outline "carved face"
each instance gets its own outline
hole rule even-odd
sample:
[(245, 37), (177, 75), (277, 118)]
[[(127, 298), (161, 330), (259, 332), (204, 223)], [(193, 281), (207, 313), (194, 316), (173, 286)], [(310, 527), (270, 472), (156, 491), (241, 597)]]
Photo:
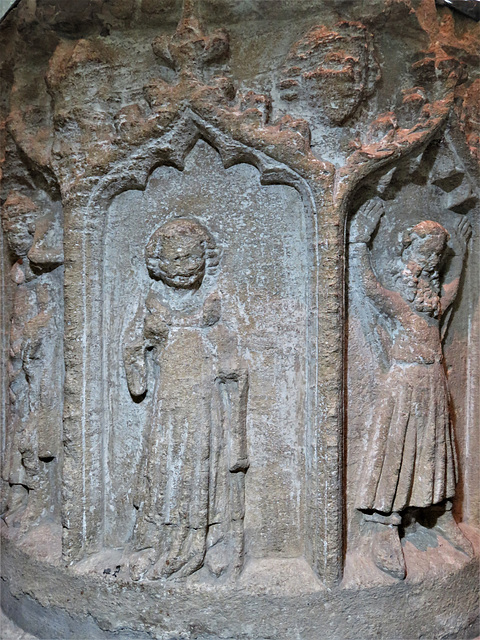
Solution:
[(440, 265), (443, 259), (445, 250), (449, 235), (446, 229), (438, 223), (426, 220), (420, 223), (407, 232), (404, 238), (404, 242), (405, 248), (403, 258), (405, 263), (417, 264), (417, 270), (432, 274), (438, 271)]
[(421, 269), (427, 273), (432, 273), (437, 271), (442, 260), (445, 247), (445, 239), (437, 235), (429, 235), (423, 238), (416, 236), (412, 239), (409, 254), (409, 259), (417, 264)]
[(449, 236), (447, 231), (440, 224), (430, 221), (423, 221), (407, 232), (404, 238), (405, 249), (402, 257), (405, 265), (401, 275), (403, 284), (402, 295), (408, 302), (412, 303), (415, 310), (438, 318), (441, 309), (441, 299), (439, 295), (440, 285), (439, 269), (444, 256), (447, 241)]
[(146, 261), (150, 276), (155, 279), (159, 279), (169, 286), (180, 289), (197, 289), (201, 284), (205, 275), (206, 261), (206, 248), (213, 244), (211, 237), (205, 228), (195, 221), (180, 218), (168, 222), (154, 232), (148, 243), (146, 251)]
[(322, 110), (332, 123), (341, 124), (353, 114), (365, 96), (370, 95), (379, 76), (379, 68), (373, 56), (373, 49), (370, 36), (362, 26), (357, 23), (341, 22), (334, 31), (322, 26), (313, 28), (298, 42), (292, 47), (283, 70), (283, 80), (278, 84), (283, 99), (291, 101), (304, 96), (312, 107)]
[(15, 193), (10, 193), (3, 206), (1, 214), (3, 230), (5, 234), (8, 245), (12, 253), (17, 257), (25, 257), (33, 243), (33, 236), (35, 228), (35, 205), (27, 198)]
[(158, 258), (158, 266), (162, 274), (162, 278), (167, 284), (181, 288), (190, 288), (200, 284), (203, 278), (205, 270), (205, 253), (202, 242), (195, 237), (180, 236), (176, 238), (166, 238), (162, 246), (160, 254)]

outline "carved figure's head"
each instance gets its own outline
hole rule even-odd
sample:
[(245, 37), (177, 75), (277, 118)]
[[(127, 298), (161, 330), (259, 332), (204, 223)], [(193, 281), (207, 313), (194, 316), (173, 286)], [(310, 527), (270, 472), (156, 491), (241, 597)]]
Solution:
[(414, 308), (418, 311), (425, 312), (436, 317), (440, 311), (440, 276), (439, 272), (449, 237), (447, 230), (437, 222), (428, 220), (421, 222), (405, 232), (403, 239), (403, 249), (402, 258), (405, 266), (401, 274), (404, 286), (404, 295), (407, 300), (414, 303)]
[(305, 96), (311, 106), (322, 110), (331, 122), (338, 125), (343, 124), (356, 110), (363, 99), (372, 93), (376, 82), (380, 77), (379, 67), (374, 57), (372, 37), (361, 23), (342, 21), (332, 30), (324, 26), (313, 27), (305, 36), (292, 47), (283, 70), (283, 80), (278, 84), (282, 98), (289, 101)]
[(154, 232), (148, 242), (146, 249), (146, 262), (149, 274), (153, 279), (160, 280), (169, 286), (179, 289), (195, 289), (201, 286), (205, 274), (208, 258), (215, 260), (215, 244), (213, 238), (204, 226), (192, 219), (176, 218), (165, 223)]
[(448, 232), (443, 226), (436, 222), (428, 220), (423, 221), (406, 231), (403, 238), (403, 254), (404, 260), (408, 262), (413, 260), (421, 267), (422, 271), (429, 273), (437, 271), (442, 260), (446, 246), (450, 236)]
[(2, 208), (1, 215), (2, 225), (10, 251), (17, 258), (22, 258), (26, 256), (33, 244), (35, 227), (35, 221), (37, 214), (37, 206), (27, 197), (11, 190)]

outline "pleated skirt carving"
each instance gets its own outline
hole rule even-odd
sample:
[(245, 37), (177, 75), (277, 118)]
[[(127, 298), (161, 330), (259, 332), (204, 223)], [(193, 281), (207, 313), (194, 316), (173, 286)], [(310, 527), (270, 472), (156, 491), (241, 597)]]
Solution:
[(371, 433), (365, 458), (365, 463), (360, 479), (356, 508), (386, 513), (397, 512), (409, 507), (426, 507), (454, 496), (456, 471), (455, 452), (450, 416), (448, 387), (443, 364), (438, 362), (433, 364), (410, 363), (394, 363), (380, 386), (378, 399), (375, 405)]

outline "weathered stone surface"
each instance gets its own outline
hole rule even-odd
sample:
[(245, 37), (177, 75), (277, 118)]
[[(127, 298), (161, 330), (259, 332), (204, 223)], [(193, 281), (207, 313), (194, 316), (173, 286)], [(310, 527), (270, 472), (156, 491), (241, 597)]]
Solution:
[(381, 75), (373, 50), (373, 38), (361, 23), (342, 21), (330, 31), (324, 26), (314, 27), (298, 42), (291, 48), (283, 74), (284, 78), (279, 84), (281, 96), (286, 102), (304, 98), (303, 103), (324, 113), (333, 124), (342, 125), (352, 116), (363, 101), (374, 92), (375, 83), (380, 79)]
[(279, 2), (212, 0), (93, 0), (81, 3), (21, 0), (1, 24), (1, 282), (2, 550), (3, 606), (9, 616), (37, 637), (253, 638), (448, 637), (469, 638), (478, 634), (479, 424), (479, 362), (480, 358), (478, 152), (479, 24), (430, 0)]

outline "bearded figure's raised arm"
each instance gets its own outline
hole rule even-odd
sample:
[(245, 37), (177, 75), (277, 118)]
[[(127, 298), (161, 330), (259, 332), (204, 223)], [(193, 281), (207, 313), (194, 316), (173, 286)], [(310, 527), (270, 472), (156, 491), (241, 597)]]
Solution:
[(465, 257), (469, 240), (471, 236), (471, 226), (468, 218), (464, 217), (458, 223), (452, 235), (451, 242), (454, 253), (445, 281), (442, 287), (441, 306), (443, 314), (447, 311), (454, 301), (457, 295), (461, 277), (465, 261)]
[(364, 204), (354, 216), (350, 227), (349, 246), (350, 244), (349, 261), (350, 268), (355, 275), (360, 278), (364, 292), (375, 304), (379, 310), (389, 315), (395, 315), (399, 313), (403, 305), (403, 301), (398, 293), (389, 290), (381, 285), (372, 267), (369, 247), (368, 246), (384, 212), (383, 203), (377, 198)]

